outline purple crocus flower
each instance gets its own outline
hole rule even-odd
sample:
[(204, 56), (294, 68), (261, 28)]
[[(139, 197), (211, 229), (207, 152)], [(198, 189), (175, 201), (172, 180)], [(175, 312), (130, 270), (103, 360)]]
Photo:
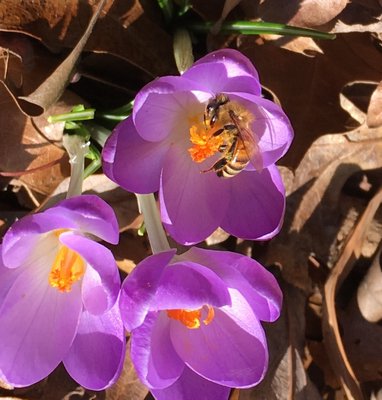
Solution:
[(46, 377), (62, 360), (70, 375), (80, 384), (90, 389), (100, 390), (110, 385), (118, 378), (123, 362), (125, 351), (124, 331), (118, 306), (120, 280), (117, 266), (110, 250), (93, 240), (98, 238), (114, 244), (118, 242), (118, 227), (113, 209), (97, 196), (84, 195), (65, 200), (44, 212), (27, 216), (13, 224), (4, 237), (1, 249), (0, 268), (0, 375), (10, 384), (17, 387), (28, 386)]
[(158, 253), (146, 259), (138, 265), (123, 283), (120, 298), (121, 315), (127, 330), (131, 331), (131, 357), (139, 377), (152, 392), (156, 400), (185, 400), (204, 399), (227, 400), (231, 387), (247, 388), (258, 384), (263, 378), (267, 368), (268, 358), (266, 338), (260, 321), (275, 321), (279, 316), (282, 298), (282, 294), (274, 276), (258, 263), (250, 258), (234, 253), (193, 248), (180, 256), (174, 256), (174, 250)]
[(261, 97), (261, 88), (256, 70), (249, 60), (239, 52), (231, 49), (225, 49), (209, 54), (198, 61), (181, 76), (168, 76), (157, 79), (144, 87), (136, 97), (132, 116), (117, 126), (107, 142), (103, 152), (103, 168), (107, 176), (127, 190), (142, 194), (159, 191), (162, 221), (170, 235), (177, 241), (184, 244), (193, 244), (204, 240), (219, 226), (229, 233), (242, 238), (257, 240), (270, 238), (279, 232), (284, 212), (285, 197), (283, 184), (275, 163), (288, 149), (292, 140), (293, 132), (287, 117), (279, 106)]

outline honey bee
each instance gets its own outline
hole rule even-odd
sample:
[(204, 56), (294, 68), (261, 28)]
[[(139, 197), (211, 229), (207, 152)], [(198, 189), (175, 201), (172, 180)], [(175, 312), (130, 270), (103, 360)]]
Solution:
[(218, 160), (211, 167), (203, 172), (214, 171), (218, 177), (226, 178), (230, 178), (235, 176), (239, 173), (251, 162), (257, 171), (262, 169), (262, 162), (260, 153), (257, 142), (257, 136), (251, 130), (251, 124), (255, 118), (252, 114), (236, 101), (231, 101), (227, 95), (223, 94), (218, 94), (208, 102), (204, 114), (204, 123), (206, 130), (212, 129), (218, 124), (218, 129), (212, 133), (211, 137), (222, 137), (222, 143), (217, 150), (224, 155)]

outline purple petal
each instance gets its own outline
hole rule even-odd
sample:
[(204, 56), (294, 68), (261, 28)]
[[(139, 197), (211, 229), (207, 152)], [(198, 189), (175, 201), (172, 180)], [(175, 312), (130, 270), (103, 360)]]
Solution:
[(184, 309), (198, 309), (205, 305), (220, 307), (231, 303), (230, 297), (225, 283), (212, 271), (202, 265), (190, 262), (182, 262), (173, 264), (164, 270), (160, 283), (156, 292), (156, 298), (151, 307), (151, 310)]
[(116, 305), (104, 314), (95, 316), (85, 310), (82, 314), (77, 333), (69, 352), (63, 361), (66, 369), (73, 379), (86, 388), (93, 390), (101, 390), (113, 384), (118, 378), (122, 369), (125, 353), (125, 341), (123, 325), (119, 313), (118, 302)]
[[(255, 296), (247, 296), (243, 293), (249, 303), (255, 311), (256, 315), (260, 320), (268, 322), (273, 322), (279, 318), (281, 310), (283, 297), (282, 292), (274, 276), (256, 261), (251, 259), (250, 262), (246, 262), (243, 258), (236, 266), (237, 269), (252, 287), (257, 295), (262, 297), (263, 301), (262, 301)], [(267, 304), (263, 305), (265, 300)]]
[(110, 309), (115, 302), (115, 300), (113, 304), (112, 300), (117, 298), (116, 293), (109, 293), (106, 287), (103, 286), (101, 277), (95, 269), (89, 264), (87, 264), (86, 269), (86, 273), (82, 281), (82, 298), (85, 309), (94, 315), (99, 315)]
[(244, 239), (255, 240), (264, 240), (269, 239), (276, 235), (281, 228), (283, 220), (285, 205), (285, 191), (281, 177), (276, 166), (273, 165), (259, 172), (253, 171), (243, 171), (232, 179), (232, 189), (230, 200), (229, 209), (231, 212), (227, 213), (220, 226), (227, 232), (233, 235)]
[(190, 157), (179, 148), (174, 148), (166, 159), (161, 180), (160, 200), (162, 219), (168, 232), (177, 242), (189, 245), (202, 241), (207, 237), (217, 228), (227, 212), (229, 199), (225, 192), (229, 185), (227, 181), (217, 177), (213, 172), (201, 173), (202, 167), (192, 161)]
[(175, 250), (159, 253), (147, 258), (140, 263), (136, 267), (125, 280), (122, 285), (121, 293), (119, 302), (123, 321), (127, 330), (131, 331), (142, 324), (148, 312), (156, 291), (164, 269), (169, 263), (175, 254)]
[(273, 164), (285, 154), (289, 148), (293, 139), (293, 129), (288, 118), (283, 111), (280, 106), (268, 100), (261, 97), (246, 93), (229, 93), (230, 99), (238, 101), (256, 117), (251, 126), (252, 132), (257, 136), (259, 149), (261, 153), (263, 169)]
[[(215, 309), (215, 318), (207, 325), (201, 324), (199, 329), (188, 329), (177, 321), (171, 321), (171, 338), (174, 346), (179, 356), (192, 370), (213, 382), (232, 387), (249, 387), (258, 383), (264, 376), (267, 366), (267, 350), (264, 344), (264, 333), (258, 337), (252, 335), (224, 312), (219, 309)], [(251, 320), (244, 322), (253, 331), (262, 332), (261, 326), (251, 313), (250, 308), (246, 306), (246, 315)], [(244, 314), (242, 310), (239, 311)]]
[(183, 254), (182, 257), (206, 266), (214, 271), (226, 283), (229, 288), (237, 289), (241, 293), (253, 310), (257, 318), (263, 321), (272, 322), (278, 318), (280, 313), (282, 301), (282, 293), (275, 277), (260, 264), (252, 259), (235, 253), (223, 251), (214, 251), (193, 247), (188, 252)]
[(245, 76), (252, 76), (259, 80), (258, 72), (251, 61), (244, 55), (241, 52), (234, 49), (227, 49), (222, 49), (209, 53), (195, 62), (192, 67), (206, 63), (225, 63), (227, 66), (227, 68), (230, 72), (230, 76), (242, 75)]
[(257, 71), (249, 59), (239, 52), (232, 49), (226, 49), (213, 52), (199, 60), (188, 70), (181, 77), (195, 81), (202, 85), (211, 92), (215, 94), (223, 92), (232, 92), (230, 91), (251, 93), (257, 96), (261, 95), (261, 88)]
[(14, 223), (7, 232), (3, 238), (2, 255), (4, 265), (9, 268), (15, 268), (23, 265), (26, 259), (32, 260), (31, 258), (39, 259), (46, 252), (53, 251), (59, 244), (57, 236), (53, 234), (41, 235), (42, 234), (57, 229), (73, 229), (77, 228), (75, 221), (62, 215), (58, 214), (53, 218), (45, 213), (40, 213), (33, 215), (29, 215)]
[(82, 308), (80, 284), (73, 284), (71, 292), (63, 293), (48, 285), (47, 259), (42, 259), (39, 264), (32, 265), (17, 277), (2, 303), (0, 309), (0, 341), (2, 349), (0, 353), (0, 369), (9, 383), (17, 387), (30, 385), (46, 377), (61, 361), (68, 352), (75, 335)]
[(161, 141), (167, 138), (170, 140), (173, 138), (184, 141), (189, 138), (190, 119), (196, 115), (202, 115), (205, 107), (205, 103), (211, 96), (210, 92), (191, 91), (192, 84), (189, 91), (178, 91), (170, 93), (150, 93), (140, 108), (134, 115), (134, 125), (139, 135), (144, 139), (153, 142)]
[(102, 157), (101, 155), (103, 173), (112, 181), (116, 182), (116, 178), (114, 176), (114, 172), (117, 172), (118, 170), (114, 168), (114, 163), (116, 162), (117, 154), (119, 150), (125, 146), (119, 146), (120, 132), (120, 128), (125, 126), (130, 118), (127, 118), (126, 120), (117, 125), (117, 127), (115, 128), (107, 139), (102, 150)]
[(150, 193), (158, 191), (160, 178), (164, 157), (168, 150), (168, 146), (164, 143), (159, 144), (143, 140), (138, 134), (130, 117), (116, 127), (112, 134), (107, 141), (102, 152), (104, 173), (111, 179), (127, 190), (137, 193)]
[(169, 320), (164, 313), (149, 313), (142, 325), (133, 331), (131, 338), (131, 357), (138, 375), (144, 384), (150, 388), (156, 388), (161, 389), (170, 385), (178, 379), (184, 368), (184, 363), (177, 355), (170, 340), (169, 327)]
[[(7, 294), (20, 274), (22, 274), (25, 270), (25, 266), (23, 266), (16, 268), (8, 268), (4, 266), (1, 256), (0, 259), (0, 304)], [(0, 244), (0, 255), (2, 250), (2, 246)]]
[(111, 308), (117, 300), (120, 287), (120, 279), (117, 265), (111, 251), (102, 245), (94, 241), (87, 238), (71, 232), (60, 234), (59, 238), (61, 243), (78, 253), (88, 264), (82, 283), (82, 296), (84, 304), (88, 311), (94, 314), (100, 314)]
[(64, 200), (55, 206), (43, 212), (53, 219), (64, 216), (69, 220), (74, 221), (77, 226), (77, 229), (83, 232), (90, 233), (101, 239), (113, 244), (117, 244), (119, 239), (119, 229), (116, 217), (112, 208), (104, 201), (100, 197), (93, 195), (82, 195)]
[(177, 76), (173, 76), (169, 77), (164, 77), (158, 78), (151, 82), (146, 85), (139, 91), (134, 100), (133, 114), (132, 115), (134, 121), (136, 115), (140, 110), (142, 106), (145, 102), (148, 96), (153, 93), (165, 94), (172, 93), (176, 91), (176, 87), (181, 81), (181, 77)]
[(174, 384), (164, 389), (152, 389), (151, 392), (156, 400), (196, 400), (194, 399), (203, 400), (227, 400), (230, 392), (230, 388), (212, 382), (207, 380), (195, 373), (190, 369), (186, 367), (181, 376)]
[[(167, 76), (156, 79), (142, 88), (137, 95), (134, 101), (134, 105), (132, 117), (140, 135), (147, 140), (153, 141), (157, 141), (161, 140), (168, 135), (168, 131), (163, 130), (164, 126), (158, 125), (152, 125), (154, 130), (150, 129), (147, 132), (145, 129), (141, 130), (140, 128), (145, 126), (146, 119), (152, 119), (153, 115), (147, 104), (150, 103), (149, 97), (153, 95), (163, 95), (159, 104), (154, 104), (154, 107), (160, 107), (160, 104), (166, 104), (165, 99), (169, 98), (170, 105), (173, 104), (171, 97), (179, 92), (184, 92), (181, 95), (186, 102), (189, 98), (186, 93), (197, 92), (203, 92), (204, 89), (202, 85), (197, 82), (191, 81), (183, 77), (175, 76)], [(156, 115), (161, 121), (166, 120), (172, 127), (175, 121), (177, 121), (177, 113), (169, 113), (165, 108), (165, 111), (160, 112)], [(160, 130), (159, 135), (155, 134), (159, 128)], [(175, 110), (179, 111), (179, 107), (175, 106)], [(185, 110), (180, 109), (183, 115)], [(142, 122), (143, 126), (140, 126), (140, 122)], [(210, 95), (206, 94), (205, 96), (209, 97)]]

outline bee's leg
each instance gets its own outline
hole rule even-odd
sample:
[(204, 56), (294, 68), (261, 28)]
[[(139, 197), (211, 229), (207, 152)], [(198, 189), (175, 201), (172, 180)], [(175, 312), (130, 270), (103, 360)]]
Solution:
[(220, 176), (219, 173), (225, 166), (229, 161), (224, 156), (217, 161), (209, 168), (200, 172), (204, 172), (203, 173), (212, 171), (216, 172), (218, 176)]
[(233, 154), (236, 150), (238, 142), (238, 140), (236, 139), (234, 139), (231, 144), (229, 148), (227, 143), (224, 143), (219, 146), (218, 151), (222, 153), (226, 153), (225, 157), (229, 160), (231, 159)]
[(211, 167), (206, 170), (201, 171), (204, 173), (204, 172), (215, 171), (218, 176), (221, 177), (223, 176), (223, 170), (226, 165), (232, 160), (236, 151), (238, 142), (237, 138), (234, 139), (232, 143), (228, 150), (227, 151), (227, 146), (228, 145), (223, 145), (219, 147), (219, 151), (224, 146), (224, 149), (225, 155), (214, 163)]
[(220, 135), (224, 132), (228, 131), (232, 131), (237, 128), (236, 127), (234, 124), (227, 124), (223, 126), (223, 128), (216, 130), (212, 135), (212, 137), (216, 137)]
[(215, 131), (212, 135), (212, 137), (216, 137), (220, 135), (224, 132), (224, 128), (220, 129), (219, 129)]
[[(231, 161), (237, 149), (238, 141), (237, 136), (232, 142), (228, 150), (226, 150), (226, 152), (225, 157), (227, 161)], [(228, 147), (226, 146), (225, 146), (226, 148)]]
[(214, 164), (213, 169), (217, 176), (221, 178), (222, 177), (224, 177), (224, 170), (229, 161), (225, 158), (223, 158), (219, 160)]
[(205, 113), (203, 117), (205, 129), (207, 130), (208, 128), (207, 120), (206, 115)]
[(224, 130), (232, 131), (237, 129), (237, 126), (234, 124), (227, 124), (225, 125), (224, 126)]

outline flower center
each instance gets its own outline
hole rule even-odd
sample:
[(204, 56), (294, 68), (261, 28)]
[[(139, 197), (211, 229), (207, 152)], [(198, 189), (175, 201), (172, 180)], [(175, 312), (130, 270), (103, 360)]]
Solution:
[(49, 283), (52, 287), (57, 289), (62, 292), (69, 292), (71, 289), (73, 284), (80, 279), (83, 275), (85, 271), (85, 264), (83, 260), (79, 254), (65, 246), (61, 245), (59, 250), (53, 263), (49, 276)]
[(197, 117), (191, 117), (189, 123), (190, 127), (189, 131), (190, 135), (190, 140), (193, 145), (188, 150), (193, 161), (199, 163), (203, 162), (204, 160), (218, 152), (221, 145), (223, 145), (225, 139), (225, 135), (223, 134), (217, 136), (213, 136), (213, 132), (214, 133), (222, 127), (217, 124), (212, 128), (207, 129), (202, 119)]
[(206, 313), (203, 309), (204, 307), (195, 310), (179, 309), (167, 310), (168, 317), (179, 321), (189, 329), (195, 329), (199, 328), (201, 324), (202, 314), (207, 314), (203, 320), (203, 323), (206, 325), (210, 324), (214, 318), (214, 311), (213, 307), (207, 305), (208, 310)]

